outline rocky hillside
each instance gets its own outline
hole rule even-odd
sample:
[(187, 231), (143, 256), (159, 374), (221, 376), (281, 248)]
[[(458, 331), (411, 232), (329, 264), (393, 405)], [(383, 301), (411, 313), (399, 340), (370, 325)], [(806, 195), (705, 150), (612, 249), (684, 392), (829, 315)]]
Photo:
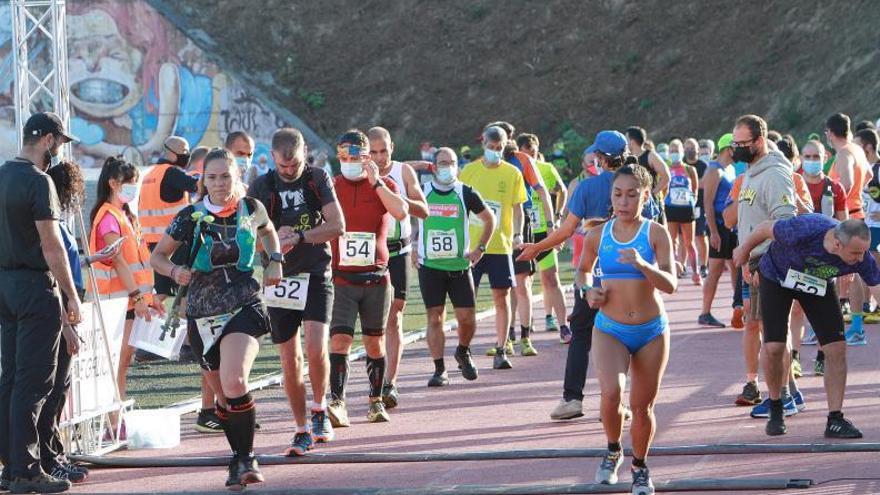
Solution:
[(596, 129), (641, 124), (658, 140), (677, 135), (716, 136), (730, 128), (734, 117), (747, 111), (767, 116), (772, 127), (802, 137), (821, 128), (825, 116), (836, 111), (848, 112), (855, 120), (880, 118), (880, 43), (878, 37), (880, 5), (873, 1), (817, 0), (777, 1), (589, 0), (512, 1), (462, 0), (429, 1), (325, 0), (320, 2), (280, 0), (165, 0), (189, 27), (203, 30), (214, 44), (212, 48), (228, 68), (250, 75), (270, 95), (299, 114), (328, 140), (350, 126), (385, 125), (408, 152), (423, 140), (447, 144), (471, 143), (488, 120), (507, 119), (520, 129), (535, 132), (547, 143), (565, 134), (569, 141), (592, 136)]

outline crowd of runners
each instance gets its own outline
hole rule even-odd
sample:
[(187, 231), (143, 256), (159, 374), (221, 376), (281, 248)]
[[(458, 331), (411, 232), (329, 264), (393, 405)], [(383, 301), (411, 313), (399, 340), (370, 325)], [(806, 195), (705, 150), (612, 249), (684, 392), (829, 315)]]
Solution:
[[(67, 460), (58, 432), (84, 298), (127, 298), (128, 309), (117, 377), (120, 396), (125, 398), (127, 370), (136, 350), (127, 344), (135, 321), (179, 312), (186, 321), (189, 348), (202, 367), (203, 404), (195, 425), (199, 432), (225, 434), (232, 452), (226, 485), (234, 490), (264, 480), (253, 452), (257, 403), (248, 388), (249, 374), (264, 336), (277, 346), (295, 432), (285, 454), (300, 457), (350, 425), (347, 398), (351, 351), (357, 336), (366, 353), (368, 423), (393, 421), (392, 409), (407, 406), (397, 382), (404, 345), (403, 321), (416, 279), (427, 316), (427, 341), (434, 368), (427, 387), (449, 386), (444, 329), (448, 304), (456, 321), (455, 364), (465, 382), (480, 379), (471, 344), (476, 328), (477, 294), (485, 277), (494, 307), (495, 344), (489, 350), (494, 370), (515, 370), (517, 360), (539, 354), (532, 344), (534, 277), (540, 280), (545, 315), (542, 327), (568, 346), (561, 399), (549, 418), (566, 420), (582, 416), (586, 376), (591, 350), (600, 391), (599, 411), (609, 450), (596, 469), (595, 482), (616, 484), (624, 458), (621, 440), (624, 423), (630, 419), (632, 494), (655, 493), (646, 461), (656, 427), (653, 410), (669, 355), (669, 321), (662, 298), (684, 283), (703, 286), (700, 326), (741, 329), (744, 372), (730, 375), (731, 382), (744, 382), (742, 394), (729, 400), (766, 421), (767, 435), (786, 434), (786, 418), (805, 409), (805, 397), (796, 384), (803, 371), (801, 345), (819, 345), (812, 371), (824, 377), (828, 414), (824, 437), (861, 438), (861, 431), (843, 416), (847, 345), (865, 345), (864, 316), (880, 298), (880, 276), (875, 259), (880, 238), (879, 136), (872, 122), (860, 123), (853, 132), (848, 116), (835, 113), (824, 121), (824, 137), (813, 135), (799, 146), (793, 137), (770, 131), (763, 118), (748, 114), (731, 122), (731, 132), (711, 139), (677, 137), (653, 143), (641, 127), (601, 131), (584, 151), (574, 180), (564, 184), (565, 162), (545, 160), (538, 137), (499, 120), (481, 128), (482, 155), (441, 146), (415, 162), (396, 161), (391, 133), (383, 127), (343, 132), (335, 142), (339, 173), (312, 163), (303, 135), (295, 128), (278, 128), (271, 140), (272, 167), (252, 163), (254, 140), (244, 132), (230, 133), (223, 148), (195, 148), (176, 135), (165, 140), (165, 155), (144, 173), (118, 156), (104, 161), (89, 217), (88, 258), (82, 256), (67, 220), (84, 204), (85, 184), (77, 164), (55, 159), (62, 144), (74, 140), (55, 114), (35, 114), (26, 122), (21, 155), (0, 166), (0, 323), (2, 330), (2, 374), (0, 378), (0, 489), (18, 493), (63, 491), (86, 479), (88, 470)], [(723, 323), (710, 312), (722, 279), (733, 287), (733, 320)], [(567, 307), (560, 271), (574, 271), (573, 306)], [(571, 267), (560, 264), (559, 251), (571, 248)], [(84, 284), (83, 267), (91, 265), (95, 284)], [(110, 426), (124, 435), (124, 419), (114, 416)]]

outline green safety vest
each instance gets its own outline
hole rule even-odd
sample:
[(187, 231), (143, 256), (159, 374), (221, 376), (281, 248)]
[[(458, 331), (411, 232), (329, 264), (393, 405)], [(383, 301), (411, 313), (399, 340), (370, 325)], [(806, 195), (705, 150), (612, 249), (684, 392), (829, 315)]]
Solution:
[[(532, 200), (532, 210), (527, 212), (530, 216), (533, 233), (543, 233), (547, 232), (546, 224), (547, 220), (544, 213), (543, 203), (539, 195), (533, 191)], [(555, 197), (549, 193), (556, 189), (557, 184), (561, 179), (555, 168), (551, 163), (543, 162), (536, 162), (537, 168), (542, 177), (546, 189), (551, 200)], [(554, 206), (551, 205), (551, 211)]]
[(433, 184), (430, 182), (424, 185), (424, 192), (430, 216), (418, 220), (418, 258), (421, 265), (437, 270), (450, 271), (462, 271), (469, 269), (470, 261), (464, 256), (469, 244), (469, 234), (468, 213), (463, 194), (463, 184), (458, 181), (450, 192), (443, 194), (434, 189)]

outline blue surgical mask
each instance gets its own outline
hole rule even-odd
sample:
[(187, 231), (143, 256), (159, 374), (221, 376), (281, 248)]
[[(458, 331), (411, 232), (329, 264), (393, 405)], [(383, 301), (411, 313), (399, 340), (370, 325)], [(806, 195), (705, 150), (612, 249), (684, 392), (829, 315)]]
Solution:
[(491, 164), (495, 164), (500, 162), (502, 157), (501, 152), (493, 150), (486, 148), (483, 155), (484, 161)]
[(681, 162), (682, 158), (682, 153), (678, 152), (672, 152), (667, 155), (669, 159), (672, 163), (676, 163)]
[(117, 193), (117, 197), (121, 203), (127, 204), (133, 201), (137, 198), (138, 186), (135, 184), (122, 184), (120, 189)]
[(742, 174), (746, 172), (748, 166), (749, 165), (744, 162), (740, 161), (733, 163), (734, 167), (736, 176), (742, 175)]
[(362, 179), (365, 175), (363, 168), (362, 162), (341, 162), (340, 167), (341, 172), (343, 176), (347, 179), (352, 180), (357, 180)]
[(250, 167), (251, 163), (251, 158), (249, 157), (243, 156), (239, 156), (235, 158), (237, 164), (243, 172), (244, 171), (245, 171)]
[(666, 152), (661, 152), (663, 151), (659, 152), (658, 153), (662, 160), (667, 161), (668, 161), (668, 156)]
[(705, 154), (707, 155), (701, 155), (697, 158), (707, 164), (709, 164), (712, 160), (712, 159), (711, 155)]
[(450, 185), (456, 180), (456, 176), (453, 172), (452, 167), (439, 167), (436, 172), (435, 177), (438, 183), (445, 185)]
[(813, 176), (819, 175), (822, 171), (822, 162), (818, 161), (808, 161), (804, 160), (802, 163), (802, 167), (805, 174)]

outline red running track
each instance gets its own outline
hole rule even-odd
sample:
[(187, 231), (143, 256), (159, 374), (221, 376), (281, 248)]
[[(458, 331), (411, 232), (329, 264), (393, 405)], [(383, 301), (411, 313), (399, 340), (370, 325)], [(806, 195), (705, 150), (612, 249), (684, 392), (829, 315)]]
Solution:
[[(452, 385), (441, 389), (428, 389), (425, 385), (433, 369), (423, 341), (406, 350), (401, 371), (401, 405), (392, 411), (390, 424), (366, 424), (364, 362), (353, 363), (349, 399), (353, 427), (338, 430), (335, 442), (317, 447), (317, 452), (373, 452), (474, 451), (549, 448), (601, 448), (606, 444), (597, 415), (597, 385), (591, 369), (586, 386), (585, 417), (567, 422), (552, 422), (548, 415), (561, 396), (561, 379), (567, 351), (554, 334), (543, 332), (543, 307), (534, 313), (539, 332), (533, 337), (540, 356), (528, 358), (514, 357), (512, 370), (492, 371), (490, 358), (482, 355), (494, 339), (492, 319), (481, 322), (474, 348), (481, 375), (477, 382), (466, 383), (455, 370), (452, 338), (447, 343), (447, 359)], [(821, 379), (811, 375), (815, 347), (802, 348), (805, 375), (799, 383), (807, 398), (808, 410), (788, 420), (789, 434), (773, 439), (764, 434), (764, 421), (748, 418), (748, 409), (732, 406), (745, 380), (740, 348), (740, 331), (703, 328), (696, 325), (702, 290), (683, 280), (679, 293), (667, 298), (667, 309), (672, 326), (671, 356), (656, 409), (658, 421), (657, 446), (727, 443), (824, 443), (823, 432), (827, 413)], [(598, 459), (514, 460), (510, 461), (383, 464), (264, 466), (266, 482), (247, 489), (330, 488), (346, 489), (372, 487), (405, 488), (476, 484), (559, 484), (592, 482)], [(878, 454), (842, 453), (832, 454), (748, 455), (716, 455), (648, 458), (655, 481), (700, 478), (809, 478), (818, 482), (839, 478), (876, 477)], [(87, 483), (75, 487), (71, 493), (182, 492), (222, 491), (226, 473), (222, 468), (153, 468), (149, 469), (95, 469)], [(880, 442), (877, 358), (878, 336), (873, 325), (868, 326), (869, 346), (849, 348), (849, 379), (844, 413), (866, 433), (863, 442)], [(293, 434), (293, 422), (282, 390), (278, 387), (258, 393), (258, 418), (262, 427), (256, 438), (257, 454), (282, 453)], [(129, 451), (113, 455), (130, 456), (227, 455), (228, 449), (223, 435), (200, 435), (193, 430), (194, 415), (182, 417), (183, 442), (177, 449)], [(829, 483), (796, 493), (833, 495), (880, 493), (880, 481), (853, 480)], [(721, 321), (730, 322), (730, 284), (722, 284), (713, 312)], [(629, 482), (628, 460), (621, 472), (621, 480)]]

